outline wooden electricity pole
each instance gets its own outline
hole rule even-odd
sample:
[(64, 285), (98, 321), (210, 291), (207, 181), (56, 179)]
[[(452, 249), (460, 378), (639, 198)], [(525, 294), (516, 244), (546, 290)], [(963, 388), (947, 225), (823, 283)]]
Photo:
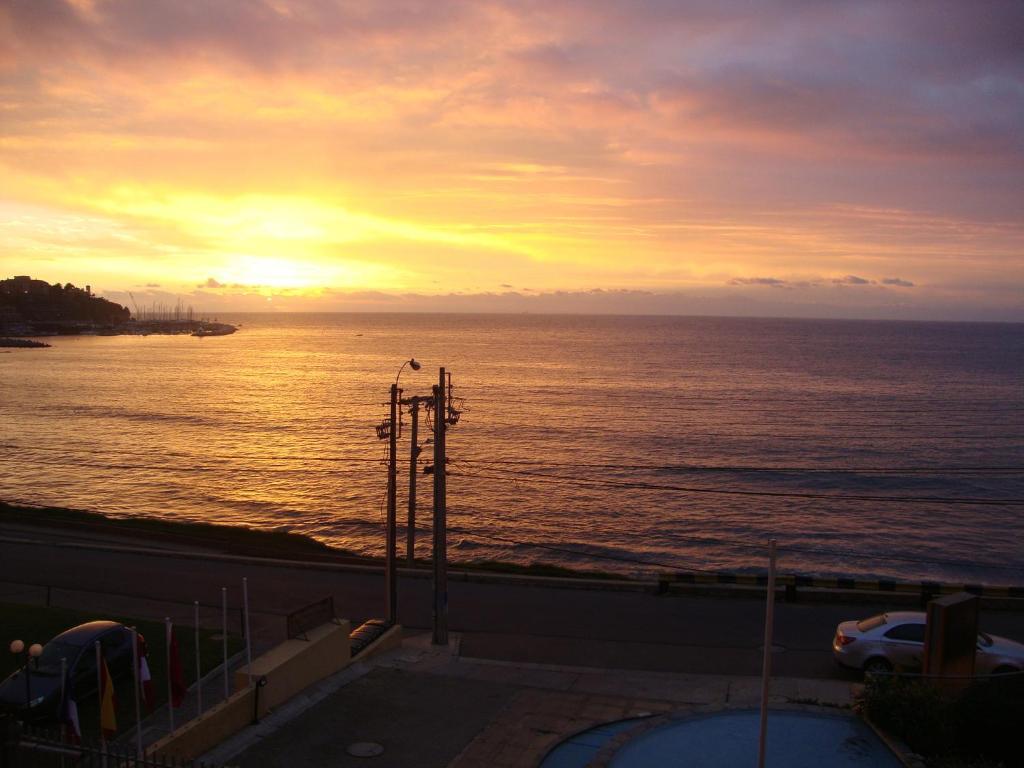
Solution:
[(448, 646), (447, 568), (446, 537), (446, 462), (445, 439), (447, 416), (446, 380), (445, 369), (441, 367), (439, 377), (439, 384), (433, 387), (434, 411), (434, 429), (433, 556), (433, 621), (432, 644)]
[(397, 441), (398, 419), (398, 384), (392, 384), (390, 392), (390, 415), (388, 469), (385, 572), (387, 621), (389, 625), (397, 625), (397, 571), (396, 567), (397, 521)]
[(417, 461), (419, 451), (418, 440), (418, 423), (420, 399), (417, 395), (411, 399), (411, 442), (410, 457), (407, 529), (407, 547), (406, 558), (408, 567), (414, 567), (415, 533), (416, 507)]

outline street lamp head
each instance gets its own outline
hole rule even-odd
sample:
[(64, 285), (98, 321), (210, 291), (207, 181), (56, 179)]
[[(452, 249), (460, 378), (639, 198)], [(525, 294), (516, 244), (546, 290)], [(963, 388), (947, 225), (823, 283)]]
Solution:
[(10, 642), (9, 649), (11, 653), (15, 654), (19, 654), (23, 652), (25, 646), (23, 640), (17, 639)]
[(406, 366), (408, 365), (412, 370), (417, 371), (421, 368), (421, 364), (413, 358), (409, 358), (411, 359), (404, 361), (398, 372), (395, 382), (395, 386), (397, 387), (400, 377)]
[(37, 658), (42, 655), (43, 649), (43, 645), (36, 643), (30, 646), (29, 651), (29, 655), (33, 658)]

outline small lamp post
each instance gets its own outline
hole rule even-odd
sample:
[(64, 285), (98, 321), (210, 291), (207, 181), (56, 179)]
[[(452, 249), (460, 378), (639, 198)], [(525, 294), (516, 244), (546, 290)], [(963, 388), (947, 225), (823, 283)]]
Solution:
[(397, 386), (399, 382), (400, 377), (406, 365), (408, 365), (413, 371), (417, 371), (421, 369), (421, 364), (413, 358), (411, 358), (404, 362), (400, 368), (396, 377), (395, 385)]
[(397, 606), (398, 600), (396, 550), (397, 540), (397, 441), (400, 415), (399, 411), (400, 391), (398, 386), (401, 375), (407, 364), (415, 372), (422, 367), (413, 357), (402, 364), (397, 373), (395, 382), (390, 389), (390, 411), (387, 436), (389, 440), (388, 459), (387, 511), (386, 532), (385, 585), (386, 619), (389, 625), (395, 625), (397, 621)]
[(9, 643), (9, 649), (12, 654), (19, 655), (24, 655), (24, 660), (26, 704), (26, 718), (31, 707), (31, 662), (37, 659), (42, 653), (43, 648), (41, 644), (35, 643), (30, 646), (26, 649), (24, 642), (18, 638)]

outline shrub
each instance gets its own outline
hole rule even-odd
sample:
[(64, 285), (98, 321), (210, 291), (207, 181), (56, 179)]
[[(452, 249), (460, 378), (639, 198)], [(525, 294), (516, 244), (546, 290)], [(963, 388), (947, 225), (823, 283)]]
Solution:
[(1024, 675), (1017, 674), (1010, 676), (998, 676), (977, 681), (965, 691), (955, 704), (955, 716), (958, 738), (957, 750), (960, 754), (982, 756), (1005, 765), (1017, 767), (1024, 766), (1024, 734), (1021, 729), (1024, 724)]
[(944, 693), (934, 684), (917, 679), (888, 676), (870, 676), (859, 702), (862, 712), (878, 726), (902, 739), (914, 751), (928, 758), (930, 766), (1004, 766), (1008, 768), (1024, 768), (1024, 675), (978, 679), (962, 693)]
[(863, 713), (878, 726), (904, 740), (913, 751), (926, 756), (948, 754), (952, 752), (956, 743), (954, 730), (950, 726), (953, 716), (953, 705), (935, 686), (914, 679), (880, 675), (867, 678), (861, 702)]

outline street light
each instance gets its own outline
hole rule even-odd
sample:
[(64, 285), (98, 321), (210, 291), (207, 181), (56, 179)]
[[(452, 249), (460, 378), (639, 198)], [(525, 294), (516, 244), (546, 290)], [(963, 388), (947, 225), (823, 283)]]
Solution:
[(400, 368), (396, 377), (396, 381), (395, 383), (397, 388), (400, 377), (406, 365), (408, 365), (413, 371), (417, 371), (421, 369), (421, 364), (413, 358), (411, 358), (404, 362)]
[[(387, 434), (389, 441), (388, 462), (387, 510), (386, 533), (385, 581), (387, 619), (389, 625), (397, 624), (397, 603), (398, 599), (396, 554), (397, 532), (397, 441), (400, 420), (400, 398), (398, 384), (401, 375), (407, 364), (413, 371), (418, 371), (422, 366), (413, 357), (402, 364), (397, 373), (395, 383), (391, 386), (390, 397), (390, 413), (388, 421), (389, 428)], [(378, 435), (383, 437), (379, 428)]]
[(12, 654), (18, 655), (25, 654), (25, 666), (24, 664), (25, 678), (26, 708), (26, 718), (28, 715), (28, 710), (32, 707), (30, 671), (31, 667), (31, 661), (37, 659), (42, 654), (43, 646), (37, 643), (32, 644), (26, 651), (25, 644), (21, 639), (15, 639), (9, 643), (9, 649)]

